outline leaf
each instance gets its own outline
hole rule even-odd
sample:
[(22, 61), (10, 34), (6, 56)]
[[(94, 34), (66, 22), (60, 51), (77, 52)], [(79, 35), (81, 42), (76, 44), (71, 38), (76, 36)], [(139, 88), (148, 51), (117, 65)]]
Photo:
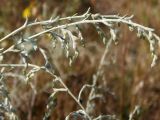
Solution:
[(53, 92), (49, 98), (47, 102), (47, 109), (43, 118), (43, 120), (49, 120), (50, 117), (53, 111), (57, 105), (57, 101), (56, 92)]
[(76, 28), (78, 31), (78, 38), (80, 38), (80, 42), (83, 47), (85, 46), (85, 42), (81, 31), (82, 31), (80, 27), (77, 25), (76, 24)]
[(144, 30), (140, 28), (137, 28), (137, 37), (140, 38), (144, 38), (145, 37), (144, 34)]
[(129, 29), (131, 32), (134, 31), (135, 28), (133, 27), (135, 26), (129, 25), (128, 24)]
[(158, 58), (156, 54), (154, 54), (153, 57), (151, 65), (151, 68), (155, 66), (156, 64), (156, 62)]
[(111, 28), (110, 31), (111, 37), (113, 41), (114, 41), (117, 46), (118, 42), (118, 29), (115, 29)]
[(3, 60), (3, 56), (4, 55), (0, 54), (0, 62), (4, 61)]
[(95, 28), (96, 28), (97, 32), (104, 44), (108, 43), (107, 42), (107, 39), (105, 38), (107, 38), (104, 32), (99, 26), (98, 24), (94, 24)]

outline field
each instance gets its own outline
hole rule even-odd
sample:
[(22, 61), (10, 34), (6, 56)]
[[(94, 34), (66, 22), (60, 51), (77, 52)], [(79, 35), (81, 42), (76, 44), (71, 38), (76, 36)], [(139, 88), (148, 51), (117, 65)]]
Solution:
[[(11, 119), (12, 120), (18, 119), (25, 120), (38, 120), (42, 119), (47, 120), (90, 120), (88, 119), (98, 120), (159, 120), (160, 116), (160, 76), (159, 72), (160, 68), (160, 62), (159, 58), (160, 54), (159, 49), (160, 42), (153, 43), (145, 38), (148, 34), (150, 37), (150, 28), (154, 28), (153, 38), (157, 39), (154, 35), (160, 36), (160, 0), (134, 0), (130, 1), (124, 0), (23, 0), (11, 1), (1, 0), (0, 5), (0, 69), (1, 73), (0, 84), (0, 119), (5, 120)], [(122, 20), (120, 28), (118, 22), (112, 26), (107, 27), (103, 24), (83, 24), (75, 27), (69, 26), (75, 20), (74, 16), (79, 16), (87, 13), (88, 16), (91, 12), (94, 16), (81, 17), (86, 21), (92, 17), (93, 20), (101, 20), (103, 15), (114, 15)], [(23, 44), (23, 51), (17, 43), (20, 41), (25, 43), (25, 38), (28, 39), (27, 36), (31, 36), (56, 26), (65, 25), (64, 29), (58, 29), (55, 35), (55, 31), (40, 35), (31, 41), (31, 45)], [(123, 20), (130, 20), (130, 16), (133, 22), (139, 25), (147, 27), (147, 34), (144, 38), (141, 34), (136, 26), (132, 32), (132, 27), (125, 23), (123, 25)], [(25, 27), (28, 25), (46, 20), (62, 20), (63, 21), (55, 24), (39, 24), (32, 27)], [(70, 45), (62, 42), (64, 38), (59, 35), (61, 35), (73, 41), (80, 39), (80, 43), (72, 43), (73, 48), (70, 49)], [(2, 42), (2, 38), (21, 27), (24, 26), (21, 31), (6, 38)], [(99, 32), (99, 27), (104, 31), (106, 40), (104, 41), (103, 33)], [(109, 43), (108, 36), (112, 38), (113, 43)], [(68, 16), (73, 17), (73, 19), (64, 19)], [(107, 115), (99, 119), (98, 116), (100, 115)], [(13, 50), (7, 49), (14, 45)], [(44, 65), (44, 69), (38, 67)], [(56, 39), (62, 41), (57, 43)], [(86, 11), (90, 8), (90, 13)], [(117, 25), (119, 29), (114, 29)], [(38, 39), (38, 43), (33, 41)], [(25, 25), (26, 17), (28, 20)], [(84, 39), (81, 40), (82, 35)], [(1, 78), (3, 74), (4, 79)], [(19, 65), (18, 67), (13, 65)]]

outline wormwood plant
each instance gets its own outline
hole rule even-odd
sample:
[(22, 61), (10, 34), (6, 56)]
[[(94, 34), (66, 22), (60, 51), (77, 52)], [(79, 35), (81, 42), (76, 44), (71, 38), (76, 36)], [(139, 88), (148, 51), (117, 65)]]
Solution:
[[(29, 21), (26, 19), (25, 23), (20, 27), (4, 37), (0, 39), (0, 43), (1, 45), (4, 41), (11, 40), (13, 41), (9, 47), (5, 48), (0, 48), (0, 70), (1, 68), (0, 77), (0, 117), (3, 114), (11, 120), (18, 120), (15, 109), (14, 109), (9, 96), (9, 92), (5, 83), (6, 76), (9, 75), (13, 77), (17, 77), (17, 75), (14, 71), (15, 69), (19, 69), (24, 72), (19, 74), (20, 78), (22, 73), (24, 77), (24, 81), (28, 84), (30, 84), (32, 89), (35, 89), (32, 83), (32, 79), (38, 71), (43, 71), (51, 75), (53, 79), (52, 84), (53, 84), (52, 93), (48, 99), (48, 101), (43, 119), (44, 120), (48, 120), (56, 106), (57, 101), (56, 97), (58, 93), (63, 92), (68, 93), (73, 99), (76, 102), (80, 109), (71, 113), (64, 119), (69, 120), (76, 120), (80, 119), (85, 120), (117, 120), (116, 115), (100, 115), (96, 117), (92, 116), (92, 112), (95, 106), (93, 100), (99, 98), (100, 100), (103, 96), (99, 93), (95, 92), (101, 88), (97, 84), (99, 78), (102, 76), (103, 72), (102, 66), (103, 66), (107, 54), (110, 49), (109, 49), (113, 42), (117, 44), (118, 42), (120, 27), (121, 24), (127, 25), (130, 31), (135, 31), (138, 38), (142, 38), (148, 41), (152, 58), (151, 68), (155, 65), (157, 58), (157, 54), (156, 50), (160, 42), (160, 38), (154, 33), (154, 29), (146, 27), (142, 25), (136, 23), (131, 20), (133, 16), (129, 16), (109, 15), (93, 14), (88, 10), (82, 15), (78, 15), (76, 14), (72, 16), (61, 18), (62, 17), (51, 18), (45, 21), (39, 21), (37, 20), (33, 21)], [(82, 24), (90, 24), (94, 26), (97, 32), (101, 38), (103, 43), (104, 43), (105, 49), (96, 72), (93, 76), (92, 84), (84, 84), (80, 91), (78, 95), (74, 95), (70, 89), (65, 83), (62, 78), (59, 72), (53, 62), (49, 53), (43, 48), (39, 44), (40, 39), (47, 34), (49, 41), (46, 41), (46, 44), (51, 44), (54, 50), (57, 47), (64, 52), (65, 57), (69, 60), (69, 65), (71, 65), (77, 57), (80, 52), (78, 49), (78, 46), (85, 46), (85, 41), (82, 34), (83, 29)], [(32, 61), (29, 61), (30, 55), (39, 50), (45, 61), (44, 65), (37, 65), (32, 63)], [(15, 53), (19, 55), (21, 59), (18, 63), (6, 63), (5, 58), (7, 53)], [(84, 107), (81, 102), (81, 97), (86, 88), (90, 88), (88, 99)], [(137, 112), (139, 107), (136, 106), (134, 111), (130, 114), (129, 119), (130, 120), (134, 119), (134, 116), (139, 113)], [(30, 28), (33, 31), (32, 34), (27, 34), (26, 30)], [(102, 28), (107, 27), (109, 35), (107, 35), (105, 30)], [(11, 74), (7, 74), (11, 68)], [(60, 43), (61, 47), (58, 46)]]

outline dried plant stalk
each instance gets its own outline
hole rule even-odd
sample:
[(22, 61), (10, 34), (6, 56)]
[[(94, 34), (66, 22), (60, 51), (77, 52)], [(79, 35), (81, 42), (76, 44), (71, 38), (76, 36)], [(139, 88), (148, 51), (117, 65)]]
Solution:
[[(81, 109), (75, 112), (76, 113), (68, 115), (65, 120), (70, 120), (70, 115), (74, 117), (81, 115), (80, 116), (87, 120), (92, 120), (90, 119), (97, 120), (105, 119), (116, 120), (115, 116), (105, 115), (100, 115), (94, 119), (91, 115), (92, 109), (92, 105), (91, 101), (96, 98), (101, 96), (96, 94), (95, 91), (97, 88), (97, 82), (99, 77), (102, 76), (102, 67), (105, 61), (105, 57), (110, 49), (109, 48), (114, 41), (117, 45), (118, 36), (117, 32), (120, 24), (124, 24), (128, 26), (130, 31), (135, 31), (138, 37), (147, 39), (150, 45), (150, 51), (152, 55), (153, 59), (151, 66), (152, 68), (155, 64), (157, 59), (156, 50), (156, 45), (160, 42), (160, 38), (154, 33), (154, 29), (141, 25), (136, 23), (131, 20), (133, 16), (128, 16), (110, 15), (106, 15), (94, 14), (90, 13), (89, 9), (82, 15), (75, 15), (63, 18), (57, 17), (54, 20), (52, 17), (48, 20), (44, 21), (36, 21), (30, 22), (27, 18), (24, 24), (20, 27), (4, 37), (0, 39), (0, 44), (6, 40), (12, 40), (10, 38), (14, 36), (18, 36), (18, 38), (14, 38), (17, 40), (8, 48), (0, 48), (0, 68), (20, 68), (24, 71), (25, 79), (25, 83), (30, 83), (32, 78), (37, 72), (41, 70), (46, 72), (52, 76), (54, 80), (53, 81), (53, 85), (56, 80), (61, 84), (62, 88), (53, 88), (53, 92), (50, 97), (47, 105), (46, 112), (43, 119), (46, 120), (51, 116), (53, 110), (56, 105), (56, 100), (55, 96), (60, 92), (64, 92), (69, 94), (74, 100)], [(51, 36), (50, 38), (53, 44), (53, 48), (57, 47), (56, 44), (60, 43), (65, 55), (68, 59), (70, 64), (71, 65), (78, 55), (80, 51), (78, 49), (78, 43), (81, 43), (84, 47), (84, 40), (81, 27), (79, 26), (83, 24), (90, 24), (94, 25), (97, 31), (106, 47), (106, 48), (102, 57), (97, 71), (93, 76), (93, 81), (92, 85), (84, 84), (79, 93), (76, 97), (72, 92), (67, 86), (62, 79), (60, 73), (50, 59), (49, 53), (38, 45), (39, 37), (46, 34)], [(35, 65), (28, 62), (29, 55), (37, 50), (40, 51), (45, 61), (45, 64), (41, 66)], [(21, 57), (23, 63), (17, 64), (7, 63), (3, 60), (3, 56), (8, 52), (12, 53), (13, 52), (19, 53)], [(83, 106), (81, 102), (81, 96), (83, 92), (87, 87), (91, 89), (87, 103), (86, 107)], [(34, 35), (25, 36), (24, 30), (31, 27), (34, 31), (34, 28), (39, 26), (43, 28), (42, 30), (37, 33), (33, 34)], [(110, 37), (109, 39), (101, 27), (100, 24), (102, 24), (110, 30)], [(19, 119), (12, 111), (10, 114), (16, 117), (12, 117), (11, 120)], [(1, 95), (4, 95), (4, 90), (0, 88)], [(8, 107), (12, 107), (8, 100)], [(4, 99), (9, 100), (7, 95)], [(76, 31), (77, 35), (73, 34)], [(129, 118), (132, 119), (132, 116)]]

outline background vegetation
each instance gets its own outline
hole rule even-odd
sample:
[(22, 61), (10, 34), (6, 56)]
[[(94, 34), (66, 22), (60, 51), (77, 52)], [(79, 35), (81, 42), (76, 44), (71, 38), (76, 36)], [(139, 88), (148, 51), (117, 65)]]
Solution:
[[(152, 68), (150, 67), (152, 59), (149, 50), (149, 46), (146, 41), (137, 39), (137, 38), (134, 32), (130, 32), (124, 26), (119, 44), (117, 45), (113, 45), (106, 59), (106, 62), (104, 68), (104, 74), (102, 79), (105, 79), (104, 87), (107, 88), (107, 92), (104, 92), (105, 99), (101, 100), (96, 100), (96, 108), (94, 112), (95, 115), (104, 114), (114, 114), (123, 120), (127, 120), (130, 112), (132, 111), (136, 105), (139, 105), (141, 109), (140, 120), (158, 120), (160, 116), (160, 79), (159, 81), (160, 76), (159, 72), (160, 68), (160, 63), (159, 58), (156, 65)], [(23, 0), (11, 1), (1, 0), (0, 5), (0, 38), (21, 26), (25, 21), (24, 17), (28, 16), (29, 20), (33, 20), (36, 18), (40, 20), (48, 19), (52, 16), (65, 16), (72, 15), (76, 13), (83, 14), (90, 6), (92, 14), (93, 13), (107, 14), (134, 15), (133, 20), (141, 24), (155, 29), (155, 32), (160, 36), (160, 13), (159, 15), (160, 7), (160, 0), (134, 0), (130, 1), (124, 0), (54, 0)], [(73, 66), (69, 67), (68, 61), (61, 53), (54, 55), (54, 62), (61, 74), (66, 84), (76, 96), (83, 84), (92, 83), (92, 76), (96, 71), (102, 55), (105, 48), (101, 42), (95, 30), (91, 27), (85, 26), (83, 33), (85, 37), (86, 44), (86, 48), (80, 48), (80, 54)], [(48, 98), (50, 95), (50, 82), (52, 82), (51, 77), (44, 73), (40, 72), (33, 78), (33, 84), (38, 92), (37, 94), (27, 85), (17, 78), (8, 77), (7, 81), (11, 99), (13, 105), (21, 119), (26, 120), (38, 120), (43, 118), (44, 112)], [(69, 113), (77, 109), (78, 107), (71, 97), (61, 92), (58, 96), (58, 102), (51, 119), (63, 120)], [(37, 53), (31, 57), (34, 63), (41, 64), (44, 62), (41, 55)], [(5, 60), (9, 63), (16, 63), (17, 59), (17, 55), (11, 55), (9, 53)], [(50, 51), (49, 45), (46, 42), (46, 35), (42, 40), (40, 44), (46, 49)], [(0, 44), (0, 48), (7, 48), (11, 43), (9, 40)], [(88, 96), (88, 92), (84, 91), (83, 100)], [(28, 30), (29, 33), (32, 33), (32, 30)], [(21, 71), (17, 70), (17, 74)]]

